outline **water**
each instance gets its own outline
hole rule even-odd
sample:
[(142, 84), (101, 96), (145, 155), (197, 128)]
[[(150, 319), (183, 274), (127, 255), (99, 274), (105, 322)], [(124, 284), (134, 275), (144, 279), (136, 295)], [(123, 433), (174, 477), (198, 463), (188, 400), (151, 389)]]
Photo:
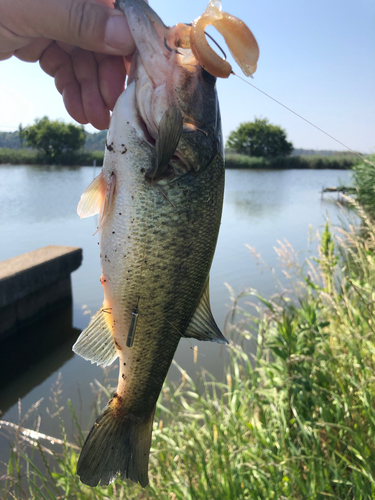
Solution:
[[(276, 275), (281, 276), (274, 249), (278, 240), (286, 239), (299, 251), (314, 251), (314, 245), (309, 245), (309, 234), (323, 227), (327, 213), (333, 222), (337, 224), (341, 211), (332, 201), (336, 199), (336, 195), (321, 197), (321, 187), (350, 183), (351, 172), (326, 170), (246, 171), (227, 171), (223, 216), (217, 249), (212, 267), (210, 285), (212, 310), (219, 326), (223, 327), (226, 315), (231, 304), (226, 282), (238, 293), (247, 287), (254, 287), (269, 296), (275, 292), (274, 276), (260, 266), (258, 260), (252, 257), (247, 245), (255, 248), (268, 265), (276, 269)], [(73, 328), (82, 330), (90, 320), (85, 311), (96, 312), (102, 303), (102, 288), (99, 281), (100, 271), (97, 236), (93, 236), (97, 222), (94, 218), (80, 220), (76, 213), (76, 207), (81, 194), (94, 177), (94, 168), (83, 167), (79, 168), (33, 166), (0, 166), (0, 202), (1, 212), (0, 235), (0, 260), (6, 259), (48, 245), (78, 246), (83, 248), (83, 265), (72, 274), (73, 296), (72, 315)], [(53, 414), (54, 408), (50, 401), (51, 387), (61, 371), (63, 384), (62, 403), (70, 436), (74, 427), (65, 401), (70, 398), (84, 429), (88, 428), (89, 420), (93, 418), (91, 408), (93, 397), (90, 383), (103, 380), (103, 370), (71, 353), (72, 334), (68, 327), (66, 342), (33, 366), (24, 374), (0, 389), (0, 409), (5, 412), (2, 418), (18, 423), (18, 398), (22, 396), (22, 414), (40, 398), (44, 398), (37, 411), (41, 417), (41, 432), (59, 437), (58, 421), (48, 416), (47, 407)], [(194, 365), (192, 347), (198, 342), (182, 340), (175, 356), (176, 361), (192, 375), (200, 366), (221, 377), (224, 347), (210, 343), (199, 343), (198, 365)], [(171, 380), (179, 380), (181, 374), (172, 366), (168, 375)], [(0, 450), (5, 450), (6, 442), (0, 435)], [(117, 379), (117, 367), (110, 373)], [(31, 420), (24, 425), (31, 426)], [(50, 335), (54, 334), (52, 325)]]

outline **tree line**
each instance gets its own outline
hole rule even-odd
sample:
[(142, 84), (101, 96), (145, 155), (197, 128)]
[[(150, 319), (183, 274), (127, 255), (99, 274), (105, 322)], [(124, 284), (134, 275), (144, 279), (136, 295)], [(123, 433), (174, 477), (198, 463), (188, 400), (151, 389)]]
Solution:
[[(20, 124), (17, 131), (11, 132), (0, 132), (0, 148), (7, 148), (12, 150), (29, 149), (37, 150), (36, 144), (26, 141), (25, 132), (31, 127), (24, 127)], [(83, 148), (85, 152), (103, 151), (105, 146), (107, 131), (99, 131), (95, 133), (90, 133), (84, 130), (85, 139)], [(51, 131), (51, 128), (61, 130), (59, 124), (61, 124), (63, 130), (66, 123), (58, 121), (52, 122), (46, 116), (40, 120), (38, 119), (35, 124), (39, 130), (39, 135), (43, 130), (43, 135), (49, 135)], [(47, 127), (47, 119), (49, 123), (53, 123), (53, 127)], [(43, 150), (40, 151), (42, 155)]]
[[(0, 138), (5, 146), (15, 149), (26, 147), (38, 150), (47, 163), (58, 163), (68, 154), (76, 153), (84, 148), (87, 151), (104, 150), (106, 131), (99, 132), (95, 134), (89, 134), (84, 131), (83, 127), (57, 120), (50, 120), (46, 115), (42, 118), (36, 119), (33, 125), (24, 128), (21, 123), (16, 133), (2, 133)], [(269, 123), (267, 119), (256, 118), (253, 122), (241, 123), (238, 128), (230, 133), (225, 147), (230, 151), (253, 157), (271, 158), (290, 155), (293, 150), (293, 144), (287, 141), (286, 132), (280, 127)]]

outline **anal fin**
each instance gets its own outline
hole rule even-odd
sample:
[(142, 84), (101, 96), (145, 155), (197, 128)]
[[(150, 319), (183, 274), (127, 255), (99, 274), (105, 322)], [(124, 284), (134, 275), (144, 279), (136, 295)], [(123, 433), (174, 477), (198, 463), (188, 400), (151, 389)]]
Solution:
[(112, 333), (106, 319), (106, 314), (101, 308), (93, 317), (89, 324), (82, 332), (73, 346), (73, 351), (85, 359), (97, 364), (97, 365), (108, 366), (118, 357), (118, 353)]
[(184, 334), (185, 337), (194, 338), (201, 341), (208, 341), (227, 344), (228, 342), (221, 332), (214, 319), (211, 311), (209, 295), (209, 282), (208, 280), (206, 286), (200, 301), (196, 309)]

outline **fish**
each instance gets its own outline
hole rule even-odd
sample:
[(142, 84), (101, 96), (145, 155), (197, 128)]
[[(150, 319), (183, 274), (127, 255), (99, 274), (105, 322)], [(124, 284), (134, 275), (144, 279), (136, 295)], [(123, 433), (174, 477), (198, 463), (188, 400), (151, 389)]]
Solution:
[(108, 133), (102, 171), (83, 193), (78, 206), (79, 217), (87, 217), (97, 214), (104, 302), (73, 346), (73, 352), (92, 362), (106, 367), (119, 358), (119, 377), (116, 391), (96, 420), (85, 441), (77, 465), (77, 473), (83, 483), (90, 486), (109, 485), (119, 475), (145, 487), (148, 483), (148, 468), (154, 415), (157, 401), (180, 339), (184, 338), (228, 344), (214, 319), (210, 308), (209, 275), (220, 228), (224, 187), (224, 152), (220, 113), (216, 87), (216, 77), (204, 69), (186, 41), (186, 31), (191, 27), (181, 24), (168, 28), (145, 0), (116, 0), (115, 7), (124, 11), (136, 45), (126, 87), (114, 108)]

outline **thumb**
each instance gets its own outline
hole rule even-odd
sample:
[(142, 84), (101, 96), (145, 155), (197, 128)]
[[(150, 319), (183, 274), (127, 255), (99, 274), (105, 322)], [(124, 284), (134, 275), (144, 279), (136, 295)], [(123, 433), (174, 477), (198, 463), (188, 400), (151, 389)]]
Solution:
[[(20, 22), (24, 21), (24, 35), (33, 37), (37, 36), (62, 42), (95, 52), (117, 55), (128, 55), (134, 52), (135, 46), (125, 16), (121, 11), (103, 4), (108, 0), (101, 0), (101, 4), (94, 0), (39, 0), (35, 1), (25, 0), (13, 0), (12, 4), (19, 3), (18, 14), (22, 13), (20, 17)], [(34, 33), (29, 32), (34, 29)]]

